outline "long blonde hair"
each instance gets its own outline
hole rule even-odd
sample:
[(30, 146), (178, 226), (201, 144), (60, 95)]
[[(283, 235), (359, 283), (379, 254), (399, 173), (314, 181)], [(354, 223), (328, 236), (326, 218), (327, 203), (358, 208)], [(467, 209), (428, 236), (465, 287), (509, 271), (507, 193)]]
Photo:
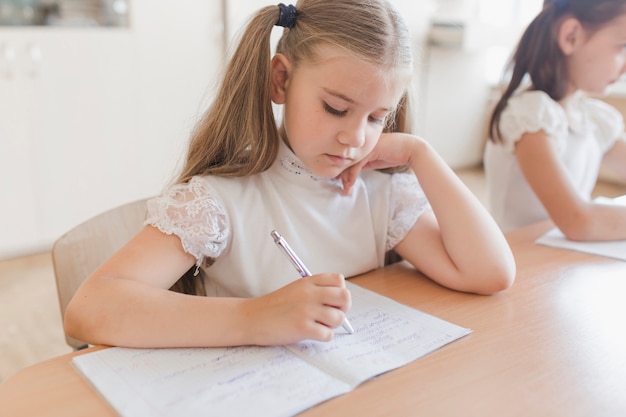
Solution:
[[(279, 17), (280, 9), (276, 6), (268, 6), (259, 10), (248, 24), (228, 65), (214, 100), (193, 131), (187, 157), (177, 182), (187, 182), (193, 175), (245, 176), (264, 171), (273, 163), (277, 154), (280, 138), (273, 111), (270, 95), (271, 32)], [(337, 46), (360, 58), (377, 65), (384, 71), (412, 64), (409, 32), (398, 12), (385, 0), (301, 0), (296, 4), (297, 14), (295, 26), (290, 29), (286, 28), (278, 43), (276, 52), (283, 54), (296, 66), (305, 60), (315, 62), (315, 50), (321, 43)], [(403, 97), (389, 129), (406, 131), (410, 129), (407, 112), (409, 99)]]
[[(268, 6), (259, 10), (252, 18), (242, 35), (239, 43), (227, 66), (214, 100), (193, 131), (185, 163), (177, 182), (185, 182), (195, 175), (211, 175), (235, 177), (247, 176), (267, 170), (277, 157), (280, 139), (270, 95), (271, 33), (279, 18), (280, 10), (279, 6)], [(315, 62), (317, 48), (321, 45), (335, 46), (392, 74), (396, 74), (398, 68), (412, 66), (412, 58), (409, 31), (399, 14), (387, 0), (299, 0), (296, 5), (296, 19), (293, 28), (285, 28), (275, 51), (285, 55), (295, 67), (301, 62)], [(411, 131), (408, 90), (403, 96), (385, 130), (407, 132)], [(173, 290), (186, 293), (203, 294), (202, 276), (193, 276), (194, 267), (174, 285)]]

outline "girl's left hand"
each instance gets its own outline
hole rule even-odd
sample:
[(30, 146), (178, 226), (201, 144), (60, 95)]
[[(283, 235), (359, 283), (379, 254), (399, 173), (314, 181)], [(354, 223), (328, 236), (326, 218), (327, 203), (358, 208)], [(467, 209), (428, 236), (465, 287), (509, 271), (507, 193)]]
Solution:
[(361, 161), (343, 171), (338, 177), (342, 182), (343, 187), (342, 194), (348, 196), (361, 170), (380, 169), (410, 165), (413, 157), (411, 150), (415, 148), (410, 146), (421, 139), (412, 135), (404, 133), (383, 133), (374, 149)]

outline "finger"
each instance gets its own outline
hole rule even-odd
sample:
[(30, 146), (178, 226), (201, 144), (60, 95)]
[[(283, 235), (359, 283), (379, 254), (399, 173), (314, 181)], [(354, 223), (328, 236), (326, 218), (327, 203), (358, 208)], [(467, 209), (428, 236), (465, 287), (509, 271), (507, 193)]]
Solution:
[(321, 325), (328, 328), (333, 329), (337, 328), (342, 325), (345, 319), (345, 315), (343, 311), (337, 308), (325, 306), (318, 314), (316, 322)]
[(315, 323), (314, 327), (310, 331), (306, 339), (314, 340), (318, 341), (327, 342), (333, 340), (334, 334), (332, 328), (319, 323)]
[(342, 188), (341, 195), (349, 195), (356, 180), (358, 173), (354, 173), (354, 169), (351, 167), (344, 171), (340, 174), (340, 178), (342, 183)]
[(310, 277), (309, 276), (309, 280), (318, 286), (329, 287), (338, 287), (345, 288), (345, 278), (343, 274), (337, 273), (322, 273), (320, 274), (316, 274)]
[(343, 171), (340, 175), (342, 182), (343, 189), (342, 192), (343, 195), (349, 195), (353, 186), (357, 179), (364, 166), (368, 163), (368, 159), (366, 158), (361, 161)]

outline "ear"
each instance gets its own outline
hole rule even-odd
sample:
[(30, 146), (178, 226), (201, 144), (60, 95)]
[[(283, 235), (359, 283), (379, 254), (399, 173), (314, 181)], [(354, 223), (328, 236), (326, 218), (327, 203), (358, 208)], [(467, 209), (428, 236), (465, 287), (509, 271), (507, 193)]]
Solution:
[(559, 27), (557, 37), (558, 44), (563, 54), (567, 56), (571, 55), (584, 40), (584, 28), (579, 20), (573, 17), (569, 17), (562, 21)]
[(272, 58), (271, 65), (271, 91), (271, 99), (276, 104), (284, 104), (285, 100), (287, 84), (291, 73), (291, 64), (287, 57), (282, 54), (277, 54)]

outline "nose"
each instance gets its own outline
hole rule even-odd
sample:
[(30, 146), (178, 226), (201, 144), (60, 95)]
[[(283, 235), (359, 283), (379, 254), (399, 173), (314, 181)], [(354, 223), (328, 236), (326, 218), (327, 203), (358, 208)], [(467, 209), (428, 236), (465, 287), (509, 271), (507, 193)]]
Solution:
[(357, 148), (362, 147), (365, 143), (365, 138), (367, 125), (367, 121), (357, 120), (352, 120), (347, 123), (342, 130), (338, 133), (338, 141), (342, 144), (350, 147)]

